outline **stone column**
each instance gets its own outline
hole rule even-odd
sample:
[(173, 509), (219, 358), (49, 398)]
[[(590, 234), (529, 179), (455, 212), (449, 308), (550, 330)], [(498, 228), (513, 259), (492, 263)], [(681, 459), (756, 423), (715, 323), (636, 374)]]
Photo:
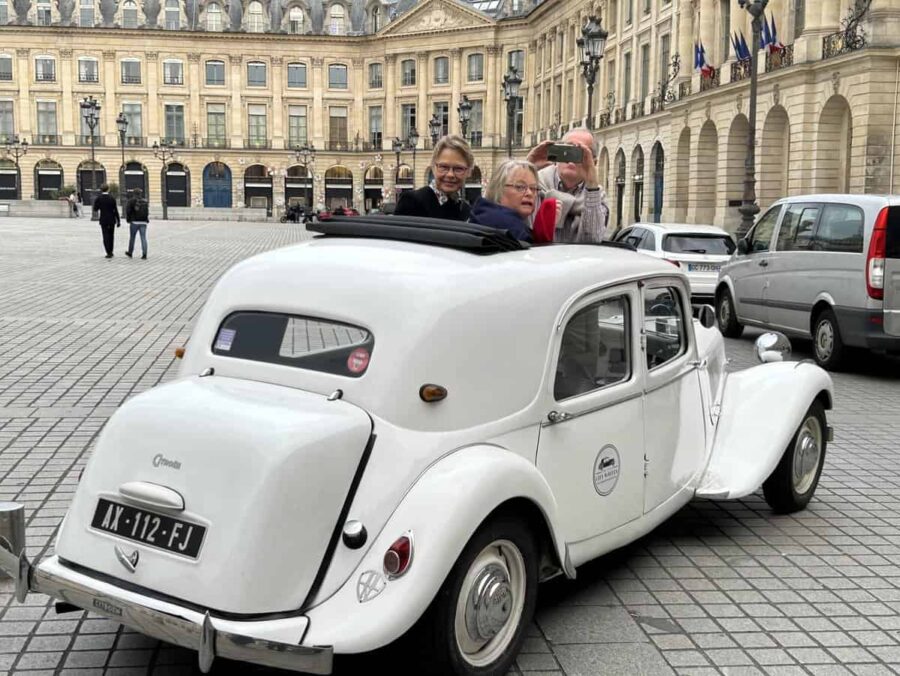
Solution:
[[(19, 112), (16, 118), (15, 122), (20, 138), (33, 130), (37, 131), (37, 110), (29, 91), (29, 86), (32, 80), (31, 73), (32, 62), (29, 48), (16, 48), (16, 54), (19, 68), (18, 79), (18, 94)], [(34, 126), (31, 125), (34, 119)]]
[(817, 3), (821, 5), (820, 24), (823, 30), (826, 34), (835, 32), (840, 29), (840, 22), (841, 0), (819, 0)]
[[(73, 49), (61, 49), (59, 53), (60, 59), (60, 79), (62, 86), (62, 98), (59, 112), (58, 129), (61, 136), (62, 145), (73, 145), (75, 141), (74, 137), (76, 130), (80, 130), (80, 108), (74, 99), (72, 86), (78, 76), (73, 71)], [(101, 62), (98, 66), (99, 71), (98, 75), (105, 91), (110, 92), (114, 91), (113, 84), (106, 75), (106, 69), (101, 67), (106, 64)], [(111, 105), (112, 97), (108, 97), (103, 106)]]
[(452, 48), (450, 52), (451, 84), (451, 95), (449, 104), (448, 125), (448, 132), (451, 134), (459, 134), (460, 131), (457, 108), (460, 100), (460, 95), (463, 65), (461, 58), (462, 49), (456, 48)]
[[(120, 109), (117, 102), (115, 93), (116, 89), (114, 85), (115, 79), (116, 54), (114, 50), (102, 51), (103, 62), (102, 60), (103, 75), (98, 72), (98, 76), (104, 84), (103, 108), (101, 112), (102, 120), (97, 135), (98, 144), (105, 141), (106, 146), (117, 148), (119, 144), (116, 118)], [(113, 176), (108, 175), (111, 181)]]
[[(431, 118), (433, 112), (428, 106), (428, 95), (433, 79), (429, 66), (428, 51), (417, 52), (417, 74), (418, 94), (417, 105), (416, 128), (422, 141), (421, 147), (425, 147), (424, 140), (429, 138), (428, 122)], [(421, 173), (420, 168), (425, 165), (418, 161), (418, 152), (415, 170), (417, 174)], [(416, 176), (415, 185), (419, 185), (420, 181)]]
[(364, 58), (354, 56), (351, 60), (352, 68), (350, 86), (353, 93), (353, 104), (349, 114), (348, 126), (352, 120), (354, 132), (353, 128), (348, 129), (349, 141), (354, 137), (357, 130), (363, 142), (369, 142), (369, 133), (363, 97), (365, 86)]
[(499, 107), (505, 104), (500, 90), (501, 81), (498, 77), (498, 63), (502, 61), (502, 46), (494, 45), (488, 45), (486, 49), (487, 61), (486, 65), (487, 71), (487, 90), (483, 110), (483, 135), (496, 137), (499, 141), (499, 136), (505, 133), (504, 122), (506, 116), (501, 116), (498, 123), (498, 115)]
[(693, 31), (693, 8), (691, 0), (680, 0), (677, 20), (678, 22), (678, 38), (677, 49), (680, 56), (681, 64), (681, 68), (679, 72), (678, 81), (690, 80), (693, 73), (694, 56)]
[(327, 113), (323, 104), (324, 78), (323, 72), (324, 66), (324, 59), (321, 57), (313, 57), (312, 62), (312, 80), (313, 104), (311, 112), (312, 116), (312, 135), (311, 142), (321, 149), (325, 149), (325, 143), (324, 124)]
[(529, 142), (527, 135), (528, 130), (537, 131), (538, 127), (536, 123), (537, 119), (535, 108), (536, 102), (536, 91), (539, 87), (538, 80), (536, 76), (537, 69), (535, 60), (537, 42), (534, 40), (528, 43), (528, 47), (525, 58), (525, 76), (523, 85), (528, 87), (525, 95), (523, 129), (525, 133), (524, 143), (527, 145)]
[(397, 121), (398, 110), (396, 100), (397, 72), (396, 55), (388, 53), (385, 57), (385, 63), (383, 72), (385, 93), (383, 126), (384, 146), (386, 151), (390, 149), (392, 140), (399, 134), (399, 125)]
[[(715, 0), (701, 0), (700, 21), (700, 37), (702, 44), (706, 51), (707, 59), (712, 65), (716, 65), (714, 61), (716, 51), (715, 47), (716, 25), (716, 7)], [(748, 44), (751, 42), (748, 36)], [(737, 10), (738, 6), (733, 9)]]
[[(242, 56), (235, 56), (230, 56), (231, 74), (230, 80), (231, 88), (231, 97), (230, 112), (231, 122), (230, 126), (231, 148), (239, 149), (243, 147), (242, 101), (241, 92), (244, 86), (242, 68), (243, 60)], [(238, 176), (234, 171), (232, 179), (234, 185), (236, 181), (242, 181), (242, 176)]]
[[(186, 85), (188, 86), (190, 94), (188, 115), (186, 116), (188, 128), (193, 135), (195, 129), (198, 136), (197, 140), (201, 148), (203, 144), (204, 133), (203, 114), (200, 102), (200, 91), (203, 84), (201, 77), (200, 66), (201, 55), (197, 53), (188, 53), (188, 69)], [(192, 182), (197, 182), (197, 187), (202, 177), (197, 172), (191, 171)], [(202, 187), (199, 193), (195, 190), (195, 186), (191, 186), (191, 198), (202, 193)]]
[(285, 146), (284, 109), (282, 96), (284, 79), (283, 68), (283, 58), (279, 56), (272, 56), (271, 61), (272, 73), (271, 77), (273, 97), (272, 100), (272, 111), (271, 116), (272, 120), (271, 133), (272, 149), (283, 149)]
[(146, 120), (146, 132), (148, 139), (148, 145), (152, 145), (153, 141), (157, 139), (150, 137), (162, 137), (164, 129), (161, 124), (158, 95), (159, 85), (158, 60), (158, 52), (146, 52), (146, 62), (144, 66), (146, 70), (146, 74), (148, 101)]

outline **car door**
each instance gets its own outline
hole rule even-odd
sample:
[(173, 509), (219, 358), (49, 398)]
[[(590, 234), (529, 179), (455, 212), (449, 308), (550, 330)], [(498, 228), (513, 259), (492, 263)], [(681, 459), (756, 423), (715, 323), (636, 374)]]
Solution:
[(536, 463), (556, 497), (559, 517), (568, 542), (580, 542), (622, 526), (642, 515), (644, 472), (642, 369), (636, 360), (641, 351), (636, 321), (640, 315), (640, 297), (636, 283), (616, 287), (585, 296), (567, 310), (556, 331), (546, 389), (542, 394), (547, 414), (542, 425)]
[(690, 490), (697, 475), (703, 470), (706, 451), (706, 426), (704, 418), (699, 369), (705, 366), (696, 360), (696, 348), (693, 338), (689, 297), (680, 279), (659, 279), (647, 282), (642, 288), (642, 342), (644, 346), (644, 365), (646, 372), (644, 406), (644, 439), (646, 463), (645, 473), (644, 512), (650, 512), (683, 490)]
[(746, 237), (749, 247), (746, 254), (737, 255), (729, 270), (734, 285), (736, 310), (741, 321), (763, 323), (769, 319), (766, 307), (766, 295), (768, 283), (768, 268), (773, 237), (782, 209), (782, 204), (773, 207), (762, 216)]
[[(768, 270), (768, 289), (765, 295), (768, 312), (768, 325), (794, 333), (808, 333), (810, 328), (810, 313), (822, 282), (821, 256), (814, 253), (814, 234), (823, 211), (821, 203), (798, 202), (786, 205), (776, 236), (774, 251), (770, 254)], [(862, 211), (858, 209), (860, 230), (862, 226)]]

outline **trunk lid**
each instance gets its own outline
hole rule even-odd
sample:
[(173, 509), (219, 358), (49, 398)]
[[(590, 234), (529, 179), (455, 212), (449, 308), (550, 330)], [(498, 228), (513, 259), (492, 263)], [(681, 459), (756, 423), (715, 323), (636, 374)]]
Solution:
[[(63, 559), (162, 594), (221, 612), (251, 614), (297, 610), (313, 587), (355, 477), (361, 466), (373, 427), (368, 413), (346, 402), (282, 386), (212, 376), (180, 380), (145, 392), (126, 403), (109, 421), (100, 438), (59, 535), (56, 552)], [(153, 545), (145, 536), (154, 531)]]

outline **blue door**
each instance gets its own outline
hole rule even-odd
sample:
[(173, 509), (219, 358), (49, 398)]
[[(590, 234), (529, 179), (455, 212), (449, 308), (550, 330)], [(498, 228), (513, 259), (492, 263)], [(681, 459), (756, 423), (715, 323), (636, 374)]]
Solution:
[(204, 207), (221, 208), (232, 208), (232, 190), (231, 186), (232, 178), (230, 167), (220, 162), (214, 162), (205, 166), (203, 174), (203, 201)]

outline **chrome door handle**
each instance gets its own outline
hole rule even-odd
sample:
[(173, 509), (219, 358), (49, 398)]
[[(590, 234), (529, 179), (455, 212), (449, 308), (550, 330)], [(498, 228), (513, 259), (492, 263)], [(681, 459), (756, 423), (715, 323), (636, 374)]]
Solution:
[(572, 418), (572, 415), (566, 412), (559, 412), (554, 410), (547, 414), (547, 418), (549, 423), (554, 424), (562, 422)]

